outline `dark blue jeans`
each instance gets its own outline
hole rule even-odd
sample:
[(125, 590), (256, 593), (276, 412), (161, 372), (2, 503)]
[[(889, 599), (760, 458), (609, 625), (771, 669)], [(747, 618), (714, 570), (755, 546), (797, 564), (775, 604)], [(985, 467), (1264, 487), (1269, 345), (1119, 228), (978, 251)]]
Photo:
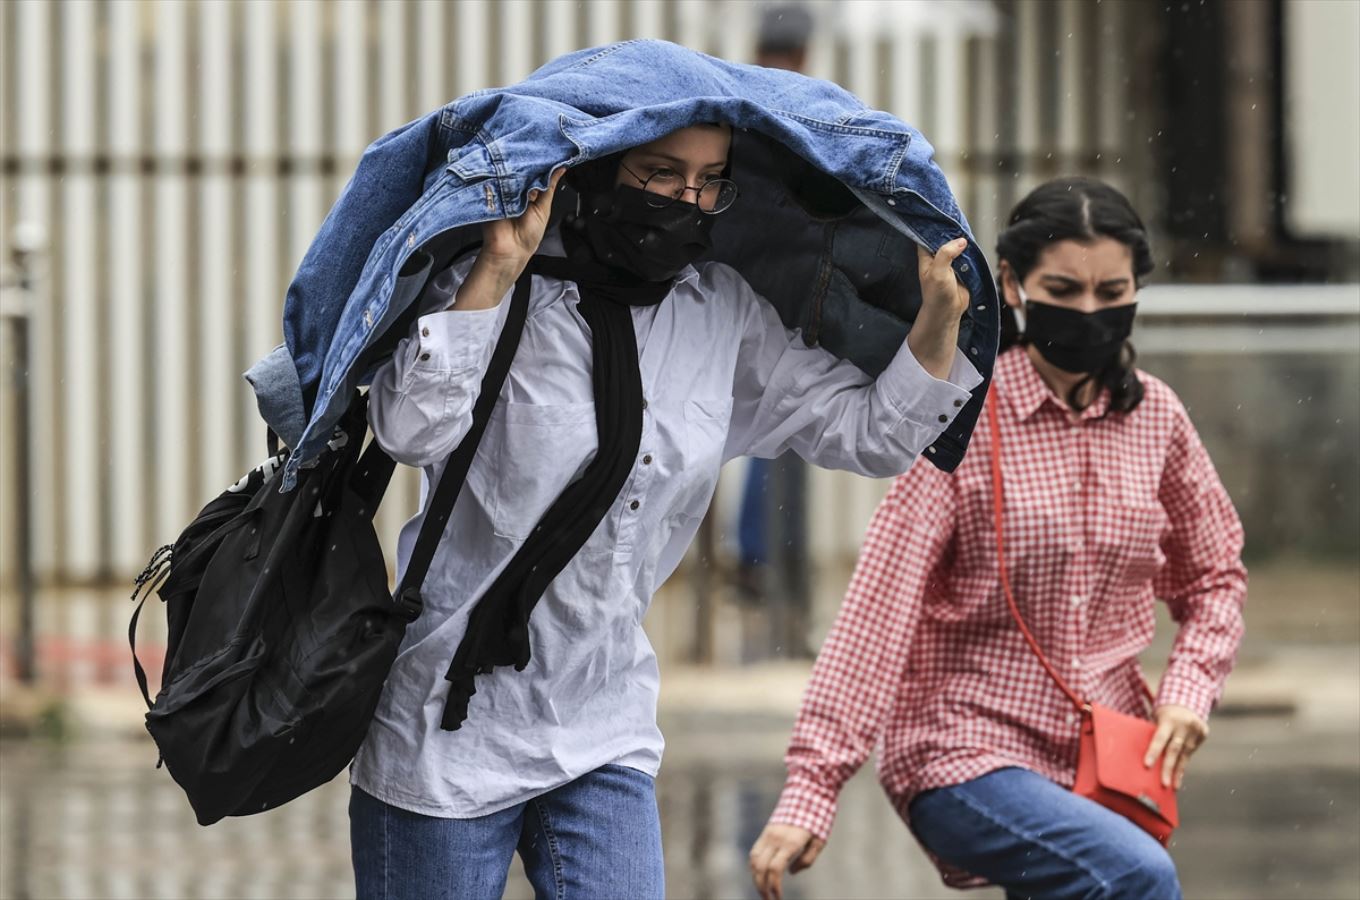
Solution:
[(914, 833), (931, 852), (949, 863), (1003, 887), (1014, 900), (1179, 900), (1181, 892), (1173, 860), (1158, 842), (1127, 819), (1094, 802), (1078, 796), (1039, 775), (1020, 768), (1005, 768), (956, 786), (924, 792), (913, 800), (908, 811)]
[(493, 900), (502, 896), (514, 853), (518, 851), (538, 900), (660, 900), (664, 895), (664, 874), (659, 821), (653, 778), (639, 771), (611, 764), (536, 798), (497, 813), (470, 819), (437, 818), (413, 813), (389, 805), (353, 787), (350, 805), (352, 853), (358, 900)]

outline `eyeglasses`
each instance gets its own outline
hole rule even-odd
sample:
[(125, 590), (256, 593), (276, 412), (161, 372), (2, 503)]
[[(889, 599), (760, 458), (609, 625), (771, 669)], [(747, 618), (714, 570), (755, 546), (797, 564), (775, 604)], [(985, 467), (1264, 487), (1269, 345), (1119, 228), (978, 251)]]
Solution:
[(688, 185), (684, 177), (670, 169), (662, 169), (645, 178), (634, 172), (625, 165), (620, 164), (624, 171), (640, 182), (643, 191), (647, 193), (647, 204), (654, 208), (667, 208), (678, 200), (689, 190), (696, 194), (696, 205), (704, 214), (715, 215), (728, 210), (739, 196), (739, 189), (734, 181), (724, 178), (711, 179), (696, 187)]

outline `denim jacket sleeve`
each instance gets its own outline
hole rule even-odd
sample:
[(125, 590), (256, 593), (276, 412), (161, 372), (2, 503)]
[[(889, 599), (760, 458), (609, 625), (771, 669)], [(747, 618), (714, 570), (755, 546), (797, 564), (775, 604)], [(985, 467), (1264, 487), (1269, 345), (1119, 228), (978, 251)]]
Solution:
[(424, 194), (458, 133), (449, 107), (413, 121), (368, 146), (355, 171), (328, 214), (298, 268), (286, 295), (284, 314), (284, 338), (296, 368), (304, 403), (309, 414), (330, 343), (336, 336), (346, 304), (380, 238)]

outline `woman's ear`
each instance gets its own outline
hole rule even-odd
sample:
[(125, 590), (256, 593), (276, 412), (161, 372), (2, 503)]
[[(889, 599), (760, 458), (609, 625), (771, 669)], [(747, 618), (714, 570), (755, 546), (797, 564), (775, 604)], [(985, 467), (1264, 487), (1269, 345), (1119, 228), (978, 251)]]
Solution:
[(1023, 305), (1020, 295), (1019, 283), (1014, 270), (1006, 260), (1001, 260), (999, 264), (1003, 300), (1009, 306), (1016, 309), (1022, 309)]

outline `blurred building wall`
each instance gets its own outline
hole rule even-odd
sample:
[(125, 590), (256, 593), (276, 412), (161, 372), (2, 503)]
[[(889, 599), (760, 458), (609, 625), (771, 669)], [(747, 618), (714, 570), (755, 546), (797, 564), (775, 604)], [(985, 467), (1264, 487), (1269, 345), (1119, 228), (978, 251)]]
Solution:
[[(51, 235), (41, 295), (34, 311), (34, 491), (39, 570), (59, 582), (123, 578), (140, 567), (150, 548), (172, 538), (200, 505), (263, 455), (260, 423), (239, 373), (280, 340), (280, 306), (290, 274), (366, 143), (409, 119), (474, 89), (518, 80), (543, 61), (575, 48), (635, 36), (661, 37), (737, 60), (751, 57), (756, 4), (731, 0), (462, 0), (455, 2), (164, 0), (14, 0), (0, 5), (0, 152), (4, 160), (0, 223), (39, 222)], [(1023, 41), (998, 35), (996, 9), (989, 3), (862, 2), (813, 4), (819, 23), (810, 58), (811, 73), (840, 81), (875, 106), (888, 108), (927, 131), (986, 243), (995, 232), (993, 217), (1027, 184), (1076, 160), (1103, 160), (1110, 176), (1125, 181), (1115, 150), (1123, 141), (1122, 120), (1096, 103), (1098, 94), (1122, 91), (1116, 24), (1124, 14), (1118, 4), (1023, 4), (1014, 10), (1027, 28)], [(1017, 130), (998, 126), (1014, 89), (1029, 111), (1046, 110), (1057, 77), (1061, 105)], [(1097, 77), (1052, 54), (1080, 34), (1090, 38)], [(415, 503), (409, 477), (382, 519), (389, 534)], [(1054, 126), (1057, 156), (1043, 157), (1045, 123)]]
[(1289, 106), (1286, 131), (1290, 157), (1288, 176), (1292, 201), (1287, 206), (1290, 226), (1302, 235), (1322, 237), (1360, 234), (1360, 116), (1353, 111), (1360, 109), (1360, 53), (1355, 52), (1360, 29), (1360, 3), (1322, 3), (1317, 0), (1291, 0), (1284, 7), (1284, 52)]

